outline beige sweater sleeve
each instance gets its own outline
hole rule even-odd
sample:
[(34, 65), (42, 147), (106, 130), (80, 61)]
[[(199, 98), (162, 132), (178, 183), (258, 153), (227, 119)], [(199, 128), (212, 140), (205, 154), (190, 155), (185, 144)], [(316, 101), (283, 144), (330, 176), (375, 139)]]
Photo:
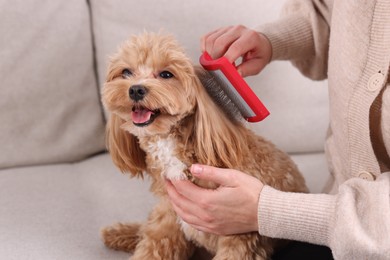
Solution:
[(259, 233), (263, 235), (278, 238), (289, 239), (330, 246), (335, 259), (387, 259), (390, 255), (390, 172), (382, 174), (377, 180), (372, 182), (358, 178), (353, 178), (341, 185), (338, 195), (289, 193), (278, 191), (266, 185), (260, 195), (258, 214)]
[(325, 79), (327, 76), (327, 68), (329, 41), (329, 26), (331, 18), (332, 5), (332, 1), (308, 0), (289, 0), (282, 10), (282, 18), (275, 22), (259, 26), (256, 30), (265, 35), (270, 40), (272, 47), (272, 60), (289, 60), (300, 70), (302, 74), (312, 79), (317, 80)]

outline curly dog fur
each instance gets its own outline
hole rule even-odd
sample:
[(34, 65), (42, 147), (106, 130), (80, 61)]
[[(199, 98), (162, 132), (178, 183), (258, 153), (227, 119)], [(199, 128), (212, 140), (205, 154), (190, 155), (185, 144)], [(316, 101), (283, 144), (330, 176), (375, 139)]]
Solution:
[[(239, 120), (233, 120), (213, 102), (199, 79), (207, 73), (199, 67), (194, 66), (181, 47), (172, 36), (152, 33), (143, 33), (130, 39), (122, 45), (117, 53), (112, 57), (103, 91), (103, 103), (110, 113), (110, 117), (107, 128), (107, 145), (114, 162), (120, 170), (136, 177), (142, 177), (146, 174), (152, 178), (151, 190), (160, 200), (150, 214), (148, 220), (143, 223), (119, 224), (104, 229), (102, 233), (104, 242), (110, 248), (127, 251), (133, 254), (131, 259), (158, 259), (181, 260), (190, 258), (196, 246), (202, 246), (215, 255), (213, 259), (268, 259), (279, 241), (261, 236), (257, 232), (227, 236), (220, 236), (197, 231), (180, 219), (173, 210), (166, 193), (164, 179), (188, 179), (188, 166), (194, 163), (206, 164), (219, 167), (234, 168), (256, 177), (264, 183), (281, 190), (296, 192), (307, 192), (305, 183), (296, 166), (287, 155), (265, 139), (256, 135)], [(212, 189), (218, 186), (214, 183), (192, 179), (197, 185)]]

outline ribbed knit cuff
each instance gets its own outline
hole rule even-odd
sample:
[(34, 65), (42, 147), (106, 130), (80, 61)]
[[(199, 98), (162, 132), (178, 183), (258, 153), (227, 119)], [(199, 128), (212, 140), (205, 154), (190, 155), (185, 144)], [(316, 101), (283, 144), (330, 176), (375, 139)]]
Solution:
[(275, 22), (262, 25), (254, 29), (265, 35), (269, 39), (272, 46), (272, 56), (271, 60), (288, 60), (299, 59), (299, 57), (306, 57), (311, 55), (315, 55), (314, 43), (312, 31), (310, 23), (307, 18), (297, 15), (291, 15)]
[(322, 245), (328, 245), (330, 234), (332, 228), (335, 208), (336, 199), (333, 195), (319, 194), (312, 194), (283, 192), (279, 191), (269, 186), (264, 186), (259, 199), (258, 215), (259, 233), (262, 235), (277, 238), (301, 241)]

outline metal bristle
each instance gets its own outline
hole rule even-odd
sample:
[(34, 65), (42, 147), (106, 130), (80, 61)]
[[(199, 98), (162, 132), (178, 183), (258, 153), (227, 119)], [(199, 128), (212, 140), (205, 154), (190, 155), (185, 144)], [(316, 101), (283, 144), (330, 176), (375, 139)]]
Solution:
[(229, 96), (226, 92), (226, 88), (229, 86), (226, 86), (226, 82), (213, 72), (203, 70), (197, 73), (199, 78), (205, 89), (216, 105), (218, 105), (225, 114), (233, 121), (240, 121), (244, 119), (244, 118), (239, 108), (235, 102)]

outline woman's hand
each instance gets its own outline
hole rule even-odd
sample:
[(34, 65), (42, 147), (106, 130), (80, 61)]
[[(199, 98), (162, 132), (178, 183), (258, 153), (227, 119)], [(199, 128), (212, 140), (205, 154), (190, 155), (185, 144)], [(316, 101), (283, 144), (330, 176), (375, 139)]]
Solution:
[(170, 181), (166, 180), (166, 188), (174, 209), (183, 220), (195, 228), (202, 231), (223, 235), (242, 233), (254, 231), (258, 230), (257, 212), (259, 195), (262, 189), (263, 185), (258, 179), (238, 171), (230, 169), (224, 169), (207, 166), (194, 164), (191, 168), (191, 173), (197, 178), (214, 182), (220, 185), (217, 189), (206, 189), (199, 187), (187, 180)]
[(245, 26), (240, 25), (236, 26), (224, 27), (211, 32), (201, 38), (201, 51), (207, 51), (213, 59), (219, 58), (225, 56), (229, 61), (233, 63), (240, 57), (242, 57), (242, 63), (236, 67), (243, 77), (257, 74), (270, 62), (272, 55), (272, 46), (268, 39), (263, 35), (251, 29), (246, 28)]

